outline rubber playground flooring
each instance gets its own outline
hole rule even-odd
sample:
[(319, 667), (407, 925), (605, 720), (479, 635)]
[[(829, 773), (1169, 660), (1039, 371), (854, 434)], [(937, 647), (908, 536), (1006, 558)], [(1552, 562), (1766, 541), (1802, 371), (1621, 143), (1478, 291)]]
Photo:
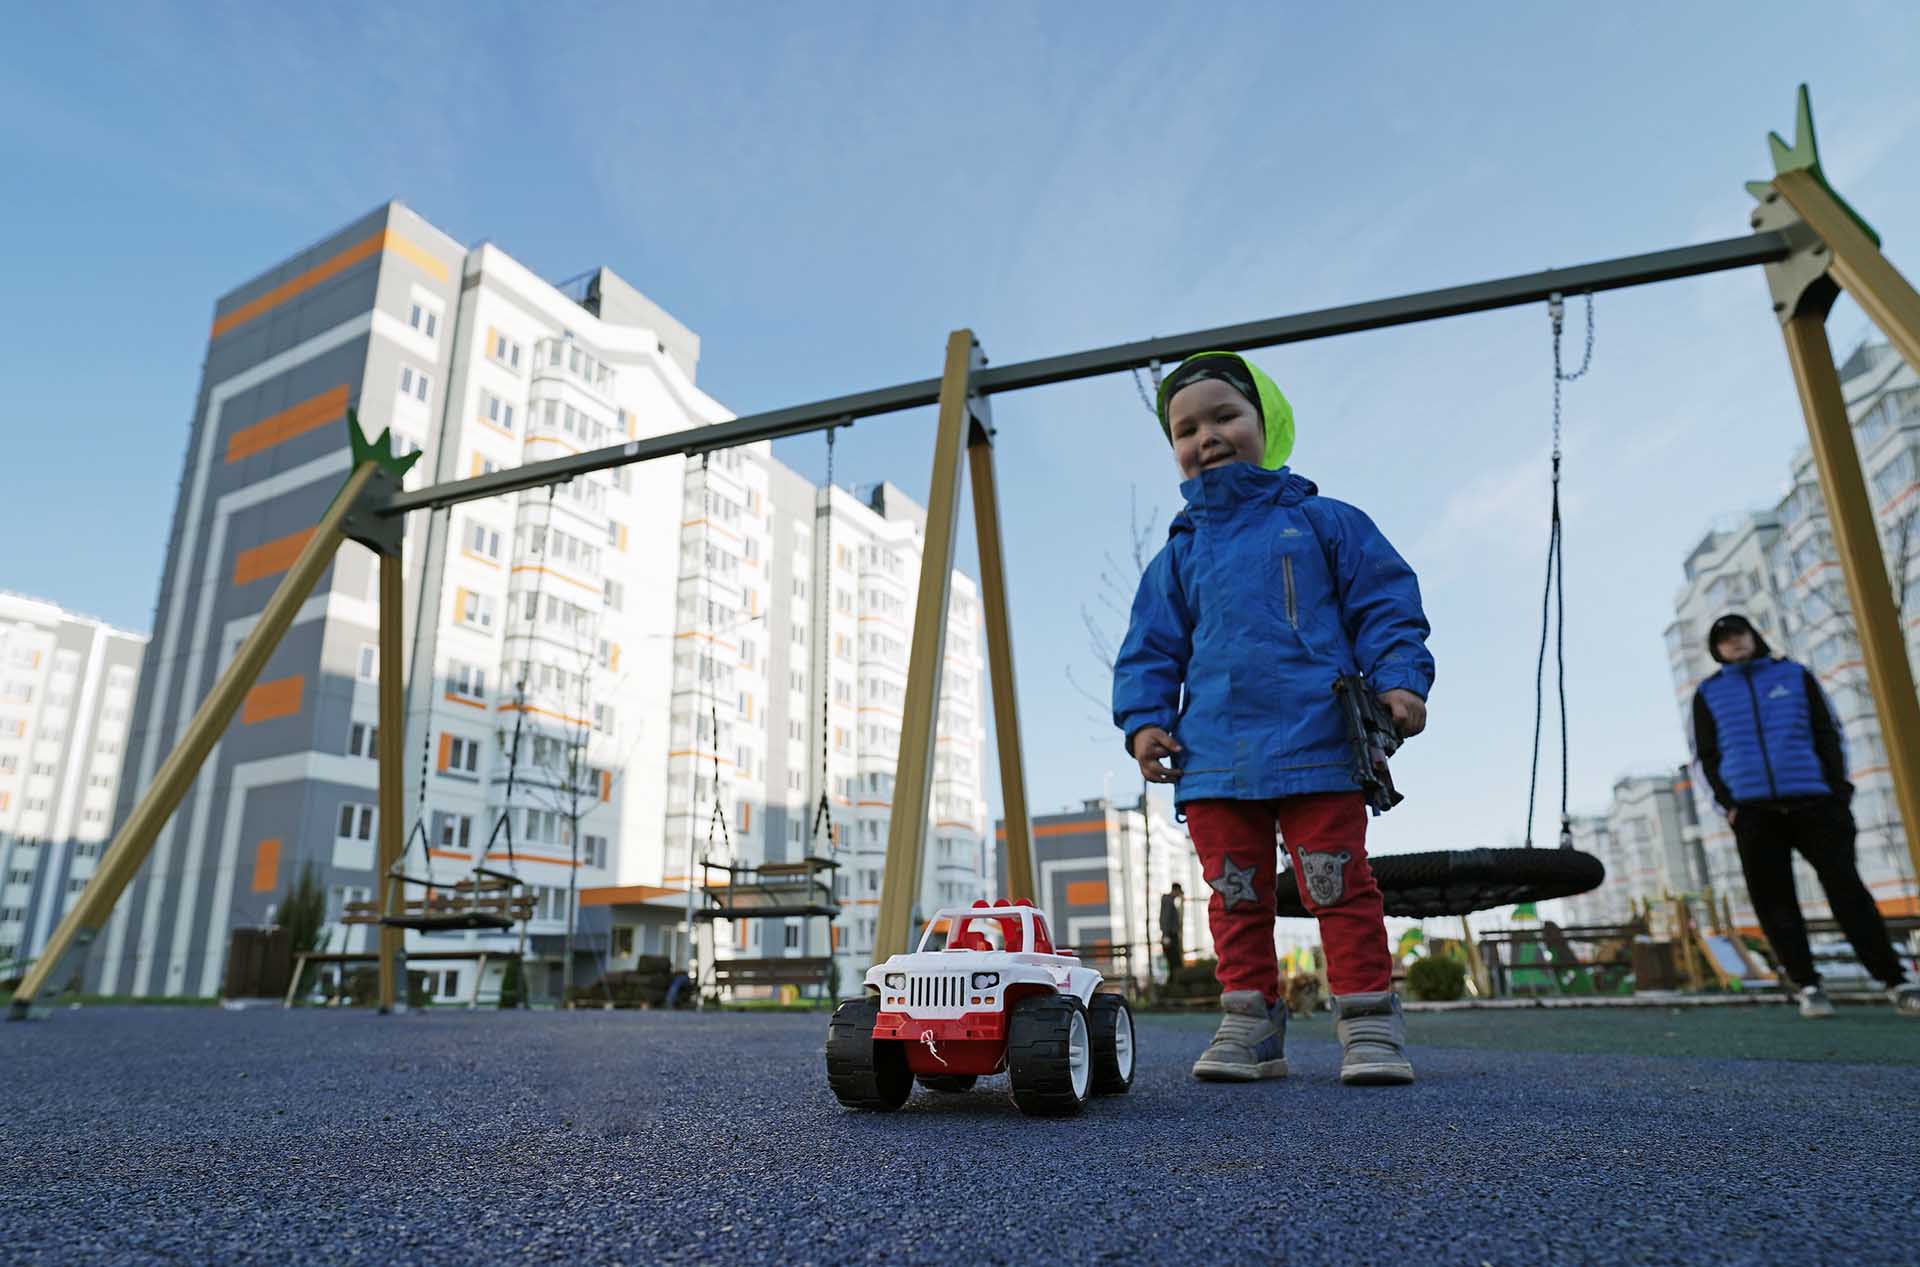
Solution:
[(824, 1085), (824, 1015), (648, 1013), (256, 1011), (88, 1006), (0, 1029), (10, 1094), (0, 1120), (0, 1263), (381, 1263), (1131, 1263), (1915, 1263), (1920, 1161), (1912, 1130), (1920, 1083), (1911, 1045), (1920, 1025), (1876, 1009), (1814, 1024), (1781, 1007), (1670, 1012), (1417, 1014), (1409, 1019), (1419, 1082), (1404, 1088), (1342, 1088), (1330, 1021), (1298, 1022), (1290, 1040), (1291, 1078), (1248, 1085), (1199, 1085), (1186, 1072), (1211, 1028), (1204, 1016), (1141, 1016), (1134, 1090), (1061, 1121), (1022, 1118), (993, 1078), (965, 1096), (918, 1092), (900, 1113), (867, 1116), (841, 1110)]

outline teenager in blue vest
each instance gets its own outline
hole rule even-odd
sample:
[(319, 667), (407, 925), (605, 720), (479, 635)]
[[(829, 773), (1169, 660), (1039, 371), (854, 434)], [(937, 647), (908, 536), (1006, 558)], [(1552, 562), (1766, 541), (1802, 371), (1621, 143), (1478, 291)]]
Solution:
[(1732, 825), (1753, 909), (1784, 973), (1796, 991), (1802, 1015), (1815, 1018), (1834, 1015), (1812, 960), (1791, 867), (1796, 849), (1814, 869), (1834, 915), (1865, 968), (1885, 984), (1889, 999), (1902, 1014), (1920, 1016), (1920, 986), (1909, 984), (1875, 902), (1860, 877), (1855, 860), (1855, 826), (1850, 807), (1852, 793), (1841, 734), (1825, 696), (1811, 673), (1792, 660), (1776, 656), (1744, 615), (1728, 614), (1715, 621), (1708, 634), (1709, 651), (1722, 667), (1699, 686), (1692, 709), (1696, 751), (1713, 792)]

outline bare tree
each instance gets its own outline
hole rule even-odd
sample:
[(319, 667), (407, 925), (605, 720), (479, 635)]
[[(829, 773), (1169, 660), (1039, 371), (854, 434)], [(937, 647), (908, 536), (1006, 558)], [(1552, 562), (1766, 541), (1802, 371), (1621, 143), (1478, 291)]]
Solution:
[(1070, 665), (1065, 666), (1065, 677), (1074, 690), (1096, 710), (1088, 719), (1103, 730), (1110, 725), (1111, 678), (1139, 582), (1156, 551), (1158, 537), (1157, 508), (1149, 508), (1143, 516), (1137, 506), (1137, 488), (1130, 488), (1128, 546), (1124, 561), (1106, 550), (1092, 601), (1080, 604), (1080, 615), (1087, 638), (1087, 650), (1100, 675), (1097, 689)]

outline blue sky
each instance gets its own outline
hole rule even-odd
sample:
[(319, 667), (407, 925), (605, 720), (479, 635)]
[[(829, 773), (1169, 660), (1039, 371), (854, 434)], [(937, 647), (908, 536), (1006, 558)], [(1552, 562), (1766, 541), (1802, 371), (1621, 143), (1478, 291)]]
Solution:
[[(5, 375), (15, 393), (0, 529), (10, 544), (0, 585), (148, 629), (214, 296), (393, 196), (466, 242), (489, 238), (552, 279), (609, 264), (702, 334), (701, 385), (740, 413), (936, 374), (947, 330), (971, 325), (996, 363), (1745, 233), (1745, 180), (1769, 174), (1764, 132), (1791, 127), (1794, 85), (1810, 81), (1829, 173), (1913, 274), (1920, 258), (1920, 97), (1911, 86), (1920, 12), (1902, 4), (1805, 6), (1238, 6), (1136, 5), (503, 7), (44, 6), (14, 9), (0, 57), (0, 158), (9, 174)], [(1287, 388), (1300, 421), (1295, 467), (1371, 513), (1423, 575), (1439, 665), (1430, 730), (1397, 764), (1408, 805), (1375, 826), (1380, 849), (1499, 843), (1522, 830), (1544, 528), (1551, 365), (1545, 313), (1529, 308), (1292, 347), (1255, 356)], [(1754, 271), (1600, 296), (1593, 373), (1567, 390), (1567, 555), (1575, 810), (1600, 808), (1615, 777), (1685, 757), (1661, 640), (1685, 553), (1716, 515), (1773, 499), (1803, 432), (1762, 277)], [(1094, 675), (1079, 609), (1097, 603), (1104, 554), (1124, 554), (1130, 496), (1165, 520), (1175, 508), (1175, 470), (1132, 384), (1122, 376), (998, 398), (995, 405), (1030, 779), (1040, 811), (1139, 785), (1113, 734), (1064, 678)], [(863, 422), (842, 440), (842, 479), (925, 489), (931, 421), (924, 413)], [(779, 456), (818, 479), (821, 442), (791, 441)], [(1830, 325), (1842, 354), (1865, 325), (1845, 304)]]

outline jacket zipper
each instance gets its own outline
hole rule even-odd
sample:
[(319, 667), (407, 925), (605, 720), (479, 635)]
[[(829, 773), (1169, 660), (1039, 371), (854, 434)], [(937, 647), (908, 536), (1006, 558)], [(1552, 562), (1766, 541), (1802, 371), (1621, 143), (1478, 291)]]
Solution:
[(1298, 630), (1296, 593), (1292, 557), (1288, 555), (1283, 557), (1283, 569), (1286, 615), (1289, 625)]
[(1767, 774), (1772, 799), (1780, 799), (1777, 784), (1765, 743), (1764, 729), (1758, 704), (1757, 689), (1754, 684), (1751, 668), (1749, 666), (1743, 675), (1748, 687), (1756, 729), (1756, 738)]

